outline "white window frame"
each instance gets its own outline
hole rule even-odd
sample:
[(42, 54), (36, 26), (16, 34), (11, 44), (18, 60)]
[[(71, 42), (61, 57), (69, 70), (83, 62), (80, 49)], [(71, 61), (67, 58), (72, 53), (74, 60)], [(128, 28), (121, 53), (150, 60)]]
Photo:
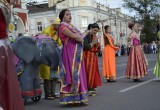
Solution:
[(81, 16), (81, 27), (88, 27), (88, 17), (87, 16), (83, 16), (82, 18)]
[(42, 22), (37, 22), (37, 31), (40, 32), (43, 30)]

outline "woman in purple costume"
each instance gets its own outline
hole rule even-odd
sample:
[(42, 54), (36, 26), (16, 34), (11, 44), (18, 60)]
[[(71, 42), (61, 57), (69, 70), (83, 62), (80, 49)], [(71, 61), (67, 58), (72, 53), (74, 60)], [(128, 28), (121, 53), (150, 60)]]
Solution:
[(133, 22), (130, 22), (128, 27), (132, 30), (132, 31), (129, 38), (131, 42), (132, 47), (131, 47), (128, 59), (128, 61), (126, 69), (126, 78), (130, 79), (131, 78), (135, 81), (133, 82), (137, 82), (141, 81), (139, 79), (143, 78), (147, 73), (147, 61), (142, 49), (140, 45), (140, 39), (141, 29), (143, 29), (138, 27), (138, 26), (139, 25)]
[(63, 44), (62, 55), (62, 61), (60, 65), (61, 68), (60, 73), (61, 79), (60, 103), (64, 104), (68, 104), (85, 103), (85, 105), (88, 100), (88, 91), (86, 79), (86, 75), (84, 65), (83, 56), (83, 39), (85, 35), (89, 33), (87, 32), (82, 34), (78, 29), (71, 24), (71, 15), (67, 8), (65, 9), (60, 12), (59, 17), (61, 21), (61, 24), (59, 28), (59, 36)]

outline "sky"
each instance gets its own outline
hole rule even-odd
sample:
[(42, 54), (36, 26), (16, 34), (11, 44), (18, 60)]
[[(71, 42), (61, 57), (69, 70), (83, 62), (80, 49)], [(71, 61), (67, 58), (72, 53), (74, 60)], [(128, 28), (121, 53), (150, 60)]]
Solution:
[(96, 0), (96, 2), (97, 2), (107, 5), (105, 4), (109, 5), (110, 8), (117, 8), (121, 7), (121, 12), (128, 15), (133, 16), (136, 14), (134, 12), (130, 12), (126, 9), (122, 7), (123, 3), (124, 3), (123, 0)]
[[(133, 16), (134, 16), (135, 13), (131, 13), (126, 9), (122, 7), (123, 2), (124, 4), (123, 0), (96, 0), (96, 2), (98, 2), (106, 5), (106, 4), (110, 6), (110, 8), (117, 8), (121, 7), (121, 12), (128, 15)], [(46, 0), (26, 0), (29, 1), (38, 1), (36, 2), (41, 1), (48, 1)]]

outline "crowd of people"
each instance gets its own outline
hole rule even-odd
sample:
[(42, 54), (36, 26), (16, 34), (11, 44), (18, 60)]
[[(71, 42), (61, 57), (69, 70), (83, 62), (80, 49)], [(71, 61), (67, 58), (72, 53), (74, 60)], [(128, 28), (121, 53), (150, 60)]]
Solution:
[(146, 43), (142, 44), (142, 48), (143, 48), (145, 54), (147, 54), (158, 53), (158, 43), (154, 43), (156, 42), (154, 41), (151, 43)]
[[(156, 42), (154, 41), (151, 43), (143, 43), (141, 44), (141, 48), (142, 48), (145, 54), (154, 54), (158, 53), (158, 43), (154, 43)], [(120, 56), (129, 55), (129, 51), (130, 51), (131, 46), (128, 42), (128, 45), (122, 44), (121, 46), (119, 43), (115, 45), (118, 46), (120, 49), (116, 51), (116, 56)]]
[[(59, 67), (58, 72), (60, 75), (60, 80), (59, 80), (61, 84), (60, 89), (60, 95), (59, 99), (61, 104), (81, 104), (85, 105), (88, 104), (88, 96), (95, 96), (97, 93), (97, 89), (101, 84), (101, 79), (99, 70), (98, 65), (98, 58), (97, 54), (100, 50), (100, 44), (98, 40), (97, 32), (99, 31), (100, 27), (97, 23), (90, 24), (87, 30), (83, 33), (73, 25), (71, 24), (72, 18), (70, 11), (67, 9), (63, 9), (59, 15), (59, 19), (56, 19), (53, 24), (46, 28), (45, 30), (41, 33), (53, 38), (57, 43), (61, 51)], [(127, 48), (124, 44), (120, 47), (113, 44), (115, 40), (111, 33), (111, 27), (108, 25), (104, 25), (103, 21), (101, 21), (101, 27), (103, 32), (104, 44), (104, 49), (102, 53), (103, 57), (103, 62), (102, 60), (103, 67), (102, 74), (107, 82), (116, 82), (116, 56), (123, 55), (127, 53), (129, 55), (128, 58), (125, 75), (127, 79), (133, 79), (134, 82), (138, 82), (142, 81), (141, 79), (147, 75), (147, 67), (148, 63), (144, 53), (145, 52), (157, 53), (157, 45), (153, 42), (151, 46), (151, 51), (146, 49), (147, 45), (141, 46), (140, 43), (140, 37), (142, 26), (136, 23), (132, 22), (129, 23), (128, 26), (131, 30), (129, 38), (130, 44)], [(18, 84), (18, 80), (15, 72), (15, 68), (13, 62), (13, 53), (11, 49), (10, 45), (8, 41), (7, 30), (7, 26), (9, 22), (9, 14), (10, 12), (8, 7), (9, 3), (13, 3), (15, 1), (13, 0), (0, 0), (0, 35), (0, 66), (1, 64), (0, 73), (0, 106), (5, 110), (24, 110), (24, 106), (20, 92), (20, 88)], [(46, 99), (53, 99), (57, 97), (55, 93), (55, 81), (49, 77), (50, 73), (50, 67), (41, 64), (40, 68), (40, 72), (41, 76), (44, 80), (44, 84), (45, 96)], [(155, 72), (156, 76), (160, 75), (159, 69), (159, 65), (158, 60), (155, 67)], [(46, 76), (42, 75), (45, 73)]]

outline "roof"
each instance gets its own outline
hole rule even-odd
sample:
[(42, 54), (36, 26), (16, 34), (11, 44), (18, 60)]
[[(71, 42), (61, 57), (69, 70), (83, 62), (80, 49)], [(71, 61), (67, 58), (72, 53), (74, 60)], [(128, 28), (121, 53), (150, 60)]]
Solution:
[(31, 3), (31, 5), (27, 5), (27, 9), (30, 11), (27, 13), (36, 13), (40, 12), (51, 11), (51, 10), (55, 11), (56, 9), (55, 5), (54, 7), (48, 7), (48, 3), (43, 3), (45, 4), (36, 4), (32, 5)]

